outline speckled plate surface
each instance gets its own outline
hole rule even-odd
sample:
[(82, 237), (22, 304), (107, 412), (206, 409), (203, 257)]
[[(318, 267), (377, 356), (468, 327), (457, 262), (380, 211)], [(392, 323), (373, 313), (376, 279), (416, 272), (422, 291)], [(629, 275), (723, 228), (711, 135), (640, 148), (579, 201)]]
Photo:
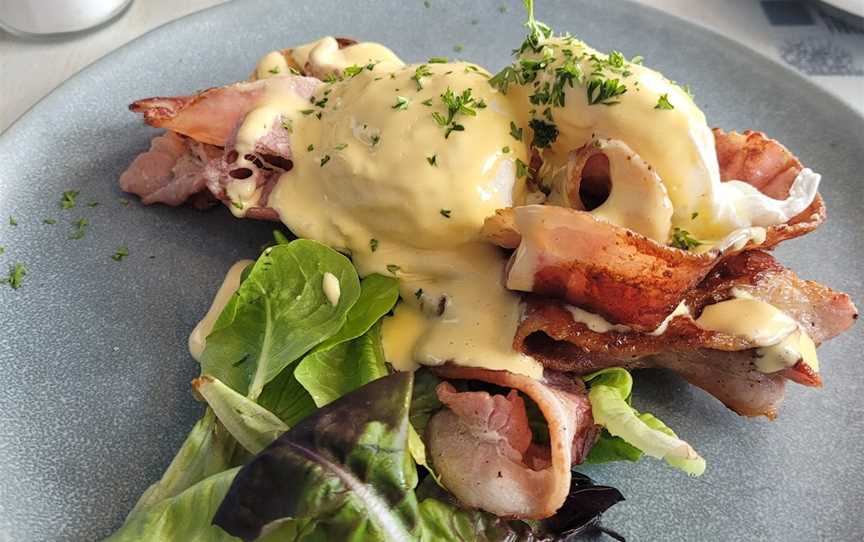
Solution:
[[(19, 261), (29, 270), (20, 290), (0, 286), (0, 541), (92, 540), (104, 537), (118, 526), (143, 489), (161, 474), (201, 410), (188, 391), (198, 367), (186, 352), (186, 338), (233, 260), (256, 255), (272, 226), (235, 220), (224, 209), (207, 213), (123, 203), (115, 179), (155, 133), (125, 109), (130, 100), (146, 96), (179, 94), (244, 78), (262, 53), (330, 34), (382, 41), (409, 62), (454, 52), (497, 70), (522, 38), (522, 11), (514, 1), (503, 14), (499, 2), (446, 1), (351, 4), (337, 0), (300, 3), (234, 2), (168, 24), (95, 63), (47, 97), (0, 137), (0, 271)], [(864, 476), (863, 325), (820, 349), (825, 387), (819, 391), (791, 385), (778, 421), (741, 419), (704, 393), (670, 374), (643, 371), (636, 378), (635, 405), (659, 415), (702, 452), (710, 464), (704, 477), (692, 480), (654, 460), (585, 469), (592, 477), (621, 489), (628, 500), (607, 513), (606, 522), (634, 541), (864, 540)], [(584, 38), (596, 47), (644, 55), (648, 64), (691, 86), (712, 124), (729, 129), (758, 128), (783, 141), (809, 166), (824, 174), (822, 193), (828, 202), (829, 222), (816, 233), (783, 246), (778, 257), (804, 277), (819, 280), (864, 301), (861, 267), (864, 262), (864, 121), (850, 109), (795, 74), (726, 39), (656, 11), (623, 2), (543, 0), (538, 8), (539, 18)], [(84, 239), (68, 240), (72, 222), (84, 217), (91, 222)], [(61, 192), (72, 189), (81, 191), (75, 210), (60, 209)], [(129, 246), (129, 258), (117, 263), (110, 258), (119, 245)]]

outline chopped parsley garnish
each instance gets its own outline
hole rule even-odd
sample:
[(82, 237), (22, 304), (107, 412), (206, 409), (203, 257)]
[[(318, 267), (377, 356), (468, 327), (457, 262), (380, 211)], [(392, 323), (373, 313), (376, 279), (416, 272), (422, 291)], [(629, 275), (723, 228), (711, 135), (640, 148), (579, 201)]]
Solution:
[(534, 133), (532, 141), (532, 146), (538, 148), (549, 148), (557, 139), (559, 132), (555, 125), (539, 119), (532, 119), (529, 124)]
[(9, 219), (9, 225), (12, 226), (16, 226), (19, 224), (14, 216), (10, 216)]
[(313, 144), (309, 144), (307, 147), (307, 151), (310, 152), (312, 152), (314, 150), (314, 146)]
[(445, 139), (449, 137), (450, 133), (454, 131), (464, 131), (464, 126), (455, 121), (457, 115), (476, 116), (476, 108), (485, 108), (486, 104), (481, 99), (479, 101), (472, 97), (472, 89), (466, 89), (460, 94), (454, 93), (452, 89), (448, 87), (446, 91), (440, 96), (442, 102), (447, 108), (447, 117), (437, 112), (432, 113), (433, 118), (440, 126), (445, 128)]
[(437, 56), (435, 57), (431, 57), (427, 62), (430, 64), (443, 64), (448, 62), (449, 61), (448, 57), (443, 57)]
[(623, 69), (625, 65), (626, 60), (623, 54), (619, 51), (613, 50), (608, 54), (607, 62), (610, 67), (614, 69)]
[(119, 246), (111, 257), (112, 260), (119, 262), (129, 255), (128, 248), (125, 246)]
[(371, 252), (376, 252), (378, 248), (379, 244), (379, 240), (375, 238), (371, 238), (369, 244)]
[(516, 159), (515, 163), (516, 165), (516, 174), (517, 178), (525, 177), (528, 171), (528, 166), (520, 159)]
[(644, 57), (640, 55), (635, 55), (630, 61), (630, 63), (638, 65), (642, 65), (643, 61), (644, 61)]
[(427, 64), (422, 64), (417, 67), (414, 74), (411, 79), (415, 81), (416, 85), (418, 91), (423, 89), (422, 80), (425, 77), (431, 76), (432, 73)]
[(122, 205), (127, 206), (131, 203), (130, 202), (128, 199), (125, 198), (121, 198), (118, 200)]
[(510, 123), (510, 135), (518, 141), (522, 141), (523, 129), (515, 124), (512, 120)]
[(525, 24), (529, 31), (528, 35), (519, 50), (519, 54), (529, 49), (536, 53), (541, 51), (543, 41), (551, 36), (552, 32), (549, 26), (536, 20), (534, 16), (534, 4), (533, 0), (523, 0), (528, 16), (528, 20)]
[(451, 216), (452, 211), (448, 209), (442, 209), (439, 211), (442, 216), (449, 219)]
[(241, 202), (235, 201), (231, 201), (231, 205), (235, 208), (242, 211), (245, 207), (243, 203)]
[(89, 220), (82, 218), (72, 223), (73, 227), (73, 231), (70, 233), (69, 238), (75, 240), (81, 239), (85, 236), (87, 226), (89, 226)]
[(494, 76), (489, 79), (489, 84), (494, 88), (500, 91), (501, 93), (506, 94), (510, 84), (519, 82), (519, 76), (517, 71), (514, 68), (507, 66)]
[(397, 272), (401, 270), (401, 267), (397, 265), (393, 264), (388, 264), (386, 267), (387, 271), (394, 275), (396, 275)]
[(373, 146), (376, 146), (380, 141), (381, 136), (377, 134), (373, 134), (370, 139)]
[(278, 66), (275, 66), (268, 70), (268, 71), (270, 74), (274, 74), (275, 75), (280, 73), (280, 71)]
[(61, 202), (61, 208), (66, 209), (73, 209), (76, 205), (76, 201), (79, 191), (70, 190), (63, 192)]
[(47, 219), (43, 219), (43, 224), (50, 225), (52, 225), (56, 224), (56, 220), (54, 219), (49, 218)]
[(8, 276), (0, 279), (0, 284), (7, 283), (11, 288), (16, 289), (20, 288), (23, 283), (23, 279), (27, 272), (27, 271), (24, 265), (20, 263), (15, 263), (10, 269)]
[(330, 156), (325, 154), (321, 159), (320, 162), (320, 167), (323, 167), (326, 163), (330, 161)]
[(437, 167), (437, 154), (433, 154), (432, 156), (426, 157), (426, 159), (430, 166)]
[(510, 147), (508, 146), (504, 146), (502, 149), (502, 153), (506, 154), (510, 152)]
[(698, 217), (699, 213), (697, 212), (693, 212), (691, 215), (691, 220), (695, 220)]
[(281, 126), (289, 133), (293, 133), (293, 124), (291, 120), (292, 119), (282, 119)]
[(305, 116), (307, 116), (315, 112), (314, 109), (304, 109), (299, 112)]
[(433, 104), (433, 102), (431, 98), (421, 102), (422, 105), (431, 107)]
[(701, 245), (702, 243), (696, 239), (686, 230), (676, 227), (673, 230), (671, 245), (682, 250), (690, 250)]
[(354, 77), (363, 71), (364, 67), (357, 65), (353, 65), (344, 69), (344, 77)]
[(402, 96), (397, 96), (395, 105), (390, 108), (401, 111), (407, 110), (409, 104), (409, 100)]
[(453, 47), (454, 52), (456, 52), (458, 53), (463, 51), (464, 50), (464, 46), (460, 44), (458, 44)]
[(422, 298), (423, 294), (423, 289), (421, 288), (414, 292), (414, 295), (417, 300), (419, 300)]
[(589, 105), (596, 105), (600, 104), (610, 106), (620, 103), (616, 98), (627, 92), (627, 87), (621, 83), (618, 79), (605, 79), (594, 78), (589, 81), (586, 90)]
[(668, 95), (664, 93), (659, 97), (656, 106), (655, 104), (655, 109), (664, 110), (670, 110), (674, 109), (674, 105), (669, 102)]
[(339, 151), (344, 150), (349, 145), (346, 143), (341, 143), (334, 146), (334, 150)]

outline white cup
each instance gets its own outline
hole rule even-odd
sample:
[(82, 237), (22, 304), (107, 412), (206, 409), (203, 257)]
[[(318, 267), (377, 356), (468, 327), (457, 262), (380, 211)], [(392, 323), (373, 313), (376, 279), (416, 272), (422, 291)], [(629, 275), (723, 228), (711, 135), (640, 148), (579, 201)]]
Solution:
[(0, 28), (14, 35), (36, 37), (69, 34), (91, 29), (108, 21), (120, 14), (133, 0), (0, 0)]

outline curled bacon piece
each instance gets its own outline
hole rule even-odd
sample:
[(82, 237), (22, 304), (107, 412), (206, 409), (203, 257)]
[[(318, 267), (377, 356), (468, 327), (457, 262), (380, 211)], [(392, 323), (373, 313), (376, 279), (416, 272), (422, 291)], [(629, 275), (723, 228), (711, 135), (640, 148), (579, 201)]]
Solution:
[[(598, 333), (575, 321), (564, 303), (531, 296), (514, 342), (514, 347), (536, 358), (547, 368), (583, 374), (614, 366), (633, 368), (656, 367), (670, 369), (713, 395), (731, 409), (743, 415), (775, 417), (784, 393), (784, 380), (790, 379), (804, 385), (819, 386), (822, 380), (803, 363), (777, 373), (765, 374), (755, 369), (756, 346), (745, 339), (699, 328), (689, 316), (677, 316), (670, 321), (664, 333), (658, 335), (616, 331)], [(797, 321), (817, 344), (835, 336), (849, 328), (857, 317), (857, 311), (848, 296), (814, 282), (803, 280), (781, 266), (768, 253), (751, 251), (736, 255), (720, 264), (695, 288), (683, 298), (693, 317), (697, 317), (706, 305), (729, 299), (732, 288), (744, 289), (755, 298), (770, 303)]]
[(163, 128), (188, 136), (200, 142), (220, 146), (224, 146), (239, 124), (249, 111), (258, 106), (268, 93), (294, 94), (303, 99), (308, 99), (322, 82), (316, 79), (301, 76), (285, 75), (252, 82), (245, 81), (221, 87), (211, 88), (189, 96), (163, 97), (146, 98), (132, 103), (129, 107), (131, 111), (142, 114), (146, 123), (152, 126)]
[(263, 192), (256, 206), (243, 211), (250, 218), (278, 220), (276, 212), (266, 207), (267, 196), (280, 173), (291, 169), (293, 165), (288, 133), (281, 125), (279, 118), (268, 119), (273, 126), (254, 144), (254, 148), (240, 155), (235, 149), (236, 134), (247, 114), (262, 103), (268, 95), (293, 96), (307, 100), (321, 82), (311, 78), (288, 75), (251, 82), (244, 82), (204, 91), (193, 96), (139, 100), (130, 106), (131, 110), (143, 113), (145, 121), (152, 126), (167, 128), (169, 132), (152, 140), (150, 151), (139, 156), (121, 177), (121, 189), (140, 195), (144, 204), (161, 203), (178, 206), (193, 194), (208, 188), (212, 195), (231, 205), (226, 189), (232, 182), (251, 178), (252, 187), (262, 187)]
[[(579, 191), (591, 159), (604, 151), (603, 146), (589, 145), (571, 155), (571, 165), (563, 192), (569, 208), (546, 205), (533, 205), (501, 210), (486, 220), (482, 233), (484, 238), (505, 248), (518, 248), (508, 268), (507, 285), (512, 289), (556, 297), (601, 315), (611, 322), (628, 325), (640, 331), (649, 331), (657, 327), (679, 302), (686, 291), (696, 284), (721, 260), (743, 250), (772, 247), (784, 240), (806, 234), (820, 225), (825, 219), (824, 203), (818, 193), (807, 208), (786, 223), (765, 228), (765, 239), (761, 243), (753, 240), (701, 254), (684, 251), (662, 244), (581, 210)], [(785, 197), (802, 166), (786, 148), (761, 134), (750, 132), (744, 135), (716, 130), (715, 135), (721, 159), (721, 176), (728, 181), (732, 176)], [(640, 186), (651, 187), (650, 176), (645, 177)], [(616, 153), (625, 155), (628, 150), (621, 148)], [(759, 161), (755, 157), (761, 151), (764, 155)], [(627, 155), (631, 163), (638, 158)]]
[(768, 138), (764, 133), (747, 130), (742, 134), (734, 131), (726, 132), (716, 127), (713, 131), (722, 181), (735, 180), (745, 180), (764, 194), (775, 199), (782, 199), (786, 197), (796, 177), (803, 167), (799, 160), (785, 147), (775, 140)]
[[(482, 392), (458, 392), (448, 383), (442, 383), (437, 390), (440, 400), (448, 407), (431, 417), (426, 430), (426, 439), (435, 468), (447, 488), (466, 505), (483, 509), (500, 516), (530, 519), (541, 519), (553, 515), (566, 499), (570, 485), (572, 464), (581, 462), (594, 442), (597, 433), (583, 383), (552, 371), (546, 372), (542, 381), (503, 371), (446, 365), (435, 369), (436, 374), (445, 379), (470, 380), (485, 382), (513, 390), (506, 397)], [(548, 424), (550, 442), (548, 447), (533, 443), (523, 400), (518, 393), (524, 394), (536, 403)]]

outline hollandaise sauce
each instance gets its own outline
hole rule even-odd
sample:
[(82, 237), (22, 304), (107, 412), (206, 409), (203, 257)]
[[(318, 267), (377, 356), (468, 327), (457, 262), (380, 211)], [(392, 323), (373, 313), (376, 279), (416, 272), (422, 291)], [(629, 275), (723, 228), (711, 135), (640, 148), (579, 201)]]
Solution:
[[(662, 75), (616, 53), (605, 55), (570, 37), (549, 37), (525, 48), (515, 64), (494, 77), (475, 64), (438, 59), (407, 66), (388, 48), (371, 42), (342, 47), (336, 39), (328, 37), (313, 43), (264, 56), (256, 68), (257, 79), (274, 77), (299, 68), (324, 80), (311, 98), (299, 98), (290, 85), (270, 85), (257, 107), (248, 114), (236, 133), (236, 148), (242, 157), (277, 121), (289, 132), (293, 167), (281, 176), (266, 202), (296, 235), (316, 240), (349, 254), (361, 275), (380, 273), (399, 278), (402, 302), (384, 324), (385, 354), (394, 367), (404, 370), (447, 362), (541, 376), (542, 366), (511, 347), (521, 313), (519, 296), (503, 287), (505, 257), (498, 248), (478, 240), (483, 221), (498, 209), (525, 203), (530, 169), (529, 147), (540, 149), (549, 168), (566, 168), (568, 153), (593, 141), (623, 155), (631, 149), (649, 166), (636, 193), (620, 186), (597, 213), (598, 218), (639, 230), (661, 243), (669, 242), (672, 228), (685, 228), (701, 239), (758, 238), (766, 221), (753, 214), (760, 197), (721, 185), (713, 134), (687, 91)], [(238, 216), (262, 199), (261, 187), (236, 182), (227, 191)], [(573, 317), (600, 331), (626, 331), (574, 306)], [(784, 327), (764, 345), (777, 345), (792, 332)], [(700, 320), (707, 328), (714, 324), (712, 310), (707, 309)], [(194, 348), (199, 350), (205, 323), (196, 331)], [(765, 317), (766, 334), (781, 322)], [(685, 305), (669, 317), (689, 313)], [(338, 300), (338, 292), (331, 288), (328, 298)]]

